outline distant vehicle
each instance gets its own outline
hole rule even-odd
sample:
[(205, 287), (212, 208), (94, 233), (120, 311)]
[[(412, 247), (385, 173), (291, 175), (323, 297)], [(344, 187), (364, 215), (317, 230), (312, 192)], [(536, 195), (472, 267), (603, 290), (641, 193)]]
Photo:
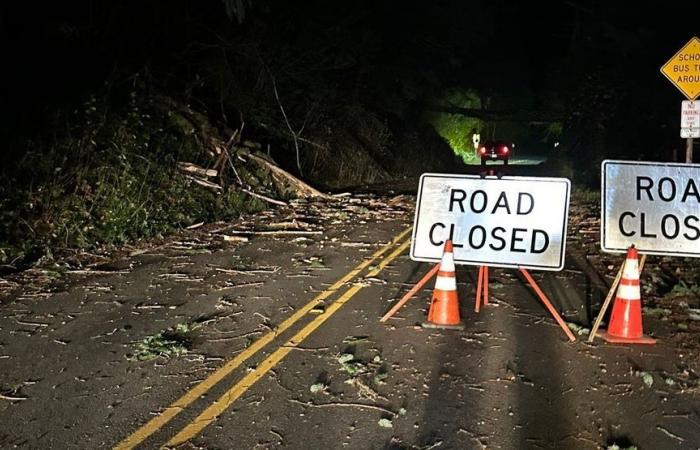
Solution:
[(486, 165), (486, 160), (502, 160), (507, 166), (509, 158), (512, 153), (514, 145), (510, 143), (506, 143), (505, 141), (487, 141), (479, 147), (478, 152), (482, 165)]

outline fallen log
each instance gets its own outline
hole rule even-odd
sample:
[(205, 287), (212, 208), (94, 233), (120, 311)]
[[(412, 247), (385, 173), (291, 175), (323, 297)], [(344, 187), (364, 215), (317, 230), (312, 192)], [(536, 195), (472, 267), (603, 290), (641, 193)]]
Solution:
[(319, 191), (278, 166), (272, 162), (261, 156), (255, 154), (251, 152), (248, 155), (252, 161), (253, 161), (264, 167), (268, 168), (271, 172), (273, 177), (280, 179), (282, 183), (286, 183), (292, 187), (300, 198), (320, 198), (329, 200), (334, 198)]

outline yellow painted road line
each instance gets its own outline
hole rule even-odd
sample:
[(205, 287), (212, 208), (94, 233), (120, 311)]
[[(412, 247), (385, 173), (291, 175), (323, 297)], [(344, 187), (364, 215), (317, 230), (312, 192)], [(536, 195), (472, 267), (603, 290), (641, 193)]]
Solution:
[(159, 414), (115, 446), (115, 450), (121, 450), (132, 449), (159, 430), (189, 405), (207, 392), (215, 385), (273, 340), (276, 336), (282, 333), (311, 311), (315, 306), (336, 292), (346, 283), (378, 259), (411, 231), (410, 227), (393, 238), (391, 242), (378, 250), (368, 259), (364, 261), (289, 317), (275, 329), (262, 336), (243, 351), (187, 392), (181, 397), (166, 408)]
[[(246, 375), (164, 445), (168, 447), (177, 446), (193, 438), (211, 423), (242, 395), (258, 381), (271, 369), (282, 360), (296, 347), (364, 287), (364, 284), (356, 283), (328, 307), (325, 312), (318, 316), (303, 328), (253, 370)], [(375, 268), (368, 273), (367, 277), (374, 277), (387, 265), (402, 253), (410, 243), (409, 239), (389, 255)]]

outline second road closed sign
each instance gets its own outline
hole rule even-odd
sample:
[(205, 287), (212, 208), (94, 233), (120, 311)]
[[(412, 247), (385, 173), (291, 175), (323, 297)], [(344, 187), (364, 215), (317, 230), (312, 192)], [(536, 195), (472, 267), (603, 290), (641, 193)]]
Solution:
[(455, 263), (460, 264), (551, 270), (562, 270), (564, 259), (570, 187), (570, 180), (559, 178), (510, 177), (484, 179), (474, 175), (428, 174), (421, 175), (411, 249), (411, 259), (418, 261), (437, 262), (441, 259), (445, 240), (453, 240)]
[(601, 246), (603, 250), (613, 252), (625, 252), (629, 246), (635, 245), (641, 253), (661, 255), (700, 256), (700, 165), (687, 164), (606, 160), (602, 164)]

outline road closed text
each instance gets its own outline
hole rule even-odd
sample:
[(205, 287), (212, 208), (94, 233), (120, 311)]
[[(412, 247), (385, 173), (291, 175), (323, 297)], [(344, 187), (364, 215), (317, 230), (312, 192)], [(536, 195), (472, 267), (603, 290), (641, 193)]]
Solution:
[(631, 245), (635, 245), (640, 251), (652, 254), (689, 255), (695, 252), (700, 253), (700, 166), (687, 164), (652, 163), (617, 161), (604, 161), (603, 165), (602, 182), (603, 197), (602, 204), (602, 246), (604, 250), (621, 252)]
[[(675, 211), (655, 216), (658, 220), (652, 221), (647, 214), (636, 209), (620, 212), (619, 219), (619, 231), (625, 237), (659, 238), (672, 240), (681, 237), (693, 241), (700, 239), (700, 220), (696, 214), (691, 214), (685, 211)], [(685, 203), (690, 202), (696, 206), (700, 205), (700, 195), (696, 183), (693, 179), (679, 180), (683, 185), (679, 186), (677, 181), (669, 177), (662, 177), (656, 180), (651, 177), (638, 175), (635, 179), (635, 201), (640, 202), (648, 202), (671, 203), (676, 202)]]
[(412, 259), (422, 261), (439, 261), (445, 243), (448, 239), (453, 242), (456, 263), (507, 267), (526, 267), (547, 270), (559, 270), (563, 264), (569, 189), (568, 180), (553, 178), (516, 177), (485, 179), (475, 176), (426, 174), (421, 177), (411, 253)]
[[(454, 247), (461, 248), (465, 245), (474, 250), (478, 250), (487, 247), (493, 251), (507, 251), (521, 253), (543, 253), (549, 247), (550, 239), (548, 234), (545, 230), (505, 225), (517, 222), (507, 220), (503, 226), (495, 223), (490, 227), (476, 223), (460, 234), (464, 242), (456, 238), (455, 230), (456, 224), (437, 221), (430, 226), (429, 237), (430, 243), (441, 248), (447, 239), (452, 240)], [(479, 189), (469, 192), (462, 189), (450, 189), (448, 211), (474, 215), (495, 215), (522, 216), (532, 214), (535, 204), (533, 196), (526, 192), (509, 193), (502, 191), (490, 199), (486, 191)]]

